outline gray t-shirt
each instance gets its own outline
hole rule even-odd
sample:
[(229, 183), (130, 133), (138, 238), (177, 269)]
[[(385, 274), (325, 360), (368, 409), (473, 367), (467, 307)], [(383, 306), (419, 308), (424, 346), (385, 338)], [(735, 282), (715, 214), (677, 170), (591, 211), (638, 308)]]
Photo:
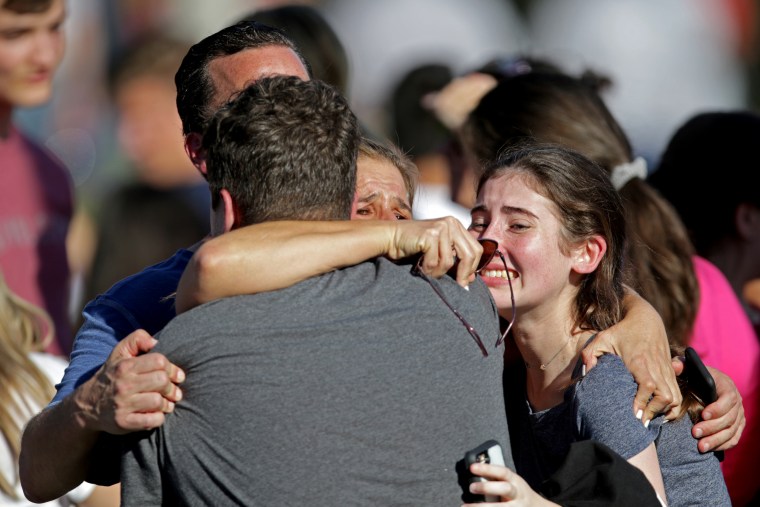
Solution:
[(650, 443), (655, 442), (669, 507), (704, 505), (709, 506), (730, 506), (730, 501), (717, 458), (711, 453), (699, 454), (696, 441), (691, 435), (692, 423), (688, 416), (665, 424), (662, 416), (655, 418), (647, 429), (633, 414), (632, 407), (637, 385), (619, 356), (604, 355), (589, 373), (566, 391), (564, 403), (546, 410), (533, 412), (525, 400), (519, 421), (511, 417), (510, 423), (521, 438), (513, 443), (517, 471), (535, 488), (558, 468), (573, 441), (595, 440), (606, 445), (625, 459), (629, 459), (643, 451)]
[(485, 358), (470, 333), (424, 280), (410, 273), (410, 266), (398, 266), (382, 258), (311, 279), (280, 291), (218, 300), (177, 317), (159, 334), (156, 349), (187, 372), (183, 398), (161, 428), (138, 436), (122, 458), (122, 505), (184, 504), (189, 505), (460, 505), (463, 497), (456, 468), (466, 452), (492, 438), (502, 442), (508, 466), (512, 466), (501, 381), (503, 347), (494, 348), (499, 332), (495, 307), (486, 287), (479, 279), (466, 292), (448, 277), (434, 281), (451, 303), (479, 333), (490, 353)]

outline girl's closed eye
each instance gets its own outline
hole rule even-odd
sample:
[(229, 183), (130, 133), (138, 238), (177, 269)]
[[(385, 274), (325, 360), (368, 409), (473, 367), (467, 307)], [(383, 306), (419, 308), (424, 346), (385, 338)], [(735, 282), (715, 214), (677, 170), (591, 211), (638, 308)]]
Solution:
[(531, 228), (530, 224), (529, 224), (522, 222), (517, 222), (509, 224), (509, 229), (514, 232), (523, 232)]

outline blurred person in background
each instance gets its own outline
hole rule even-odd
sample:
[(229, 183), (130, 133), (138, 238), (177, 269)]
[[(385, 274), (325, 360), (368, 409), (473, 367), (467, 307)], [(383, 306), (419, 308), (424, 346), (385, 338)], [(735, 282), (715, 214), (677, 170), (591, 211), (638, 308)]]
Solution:
[[(753, 342), (745, 343), (738, 332), (728, 338), (732, 342), (725, 344), (713, 343), (709, 351), (709, 356), (719, 358), (738, 372), (732, 375), (743, 396), (747, 422), (746, 433), (736, 451), (727, 451), (724, 469), (734, 505), (739, 506), (751, 504), (750, 500), (759, 501), (760, 482), (756, 479), (760, 458), (760, 366), (757, 360), (748, 367), (742, 367), (760, 346), (757, 332), (760, 328), (757, 308), (745, 298), (745, 285), (760, 277), (760, 160), (756, 145), (760, 136), (760, 116), (753, 111), (705, 111), (692, 117), (677, 129), (670, 140), (650, 181), (674, 206), (689, 231), (697, 252), (716, 265), (725, 276), (736, 295), (744, 304), (746, 314), (754, 319), (755, 334)], [(726, 298), (709, 298), (701, 310), (714, 315), (727, 314)]]
[[(706, 111), (691, 117), (674, 132), (663, 154), (659, 165), (649, 180), (675, 207), (689, 231), (697, 251), (720, 268), (758, 327), (757, 307), (752, 307), (744, 297), (745, 285), (760, 277), (760, 173), (757, 169), (760, 159), (756, 144), (760, 136), (760, 114), (751, 111), (734, 110), (730, 111)], [(711, 203), (709, 207), (704, 206), (705, 201)]]
[(64, 54), (63, 24), (66, 16), (65, 0), (5, 0), (0, 3), (0, 157), (3, 161), (3, 170), (0, 176), (0, 267), (6, 274), (8, 284), (15, 293), (47, 311), (54, 323), (56, 339), (49, 343), (48, 352), (67, 356), (71, 349), (71, 326), (68, 316), (69, 286), (69, 268), (65, 243), (73, 208), (73, 187), (67, 170), (58, 160), (14, 126), (12, 116), (17, 108), (40, 106), (50, 98), (54, 74)]
[(462, 203), (458, 202), (458, 191), (463, 174), (463, 162), (459, 148), (452, 134), (425, 105), (425, 98), (437, 92), (452, 80), (452, 72), (448, 65), (429, 63), (413, 68), (396, 83), (389, 100), (390, 122), (387, 137), (396, 141), (403, 150), (408, 153), (420, 170), (420, 185), (418, 186), (414, 214), (417, 219), (424, 219), (454, 216), (466, 227), (469, 223), (469, 208), (472, 203), (469, 199)]
[(526, 33), (523, 20), (511, 3), (500, 0), (481, 0), (475, 9), (469, 3), (458, 0), (386, 0), (379, 2), (368, 0), (322, 0), (320, 10), (331, 24), (345, 46), (351, 66), (349, 97), (354, 111), (370, 132), (381, 134), (389, 131), (390, 124), (387, 103), (393, 88), (410, 70), (430, 62), (434, 62), (449, 66), (455, 75), (470, 69), (480, 62), (507, 51), (516, 51), (525, 44)]
[(741, 4), (758, 3), (754, 0), (671, 0), (667, 2), (656, 0), (530, 0), (526, 10), (526, 22), (529, 28), (533, 51), (546, 55), (572, 72), (580, 74), (585, 68), (594, 68), (613, 79), (617, 86), (606, 94), (607, 104), (630, 138), (635, 152), (648, 161), (653, 168), (669, 136), (678, 125), (700, 110), (744, 107), (748, 98), (745, 66), (739, 53), (742, 44), (741, 9), (734, 9)]
[[(25, 498), (18, 477), (18, 461), (23, 426), (36, 412), (47, 404), (54, 393), (54, 385), (62, 376), (67, 362), (62, 358), (43, 352), (52, 338), (53, 329), (49, 317), (44, 310), (18, 297), (9, 288), (0, 271), (0, 433), (3, 437), (0, 441), (0, 505), (7, 507), (32, 506)], [(84, 483), (60, 499), (44, 504), (50, 507), (74, 504), (84, 507), (107, 507), (119, 505), (119, 486), (107, 488)]]
[[(446, 212), (446, 208), (436, 204), (449, 199), (455, 204), (447, 209), (457, 216), (458, 206), (464, 206), (468, 211), (475, 203), (475, 186), (477, 182), (477, 168), (467, 160), (461, 142), (460, 131), (467, 117), (478, 104), (481, 98), (501, 81), (523, 73), (538, 70), (558, 73), (560, 69), (547, 61), (520, 55), (493, 57), (475, 69), (454, 77), (449, 70), (446, 80), (442, 71), (424, 67), (412, 71), (398, 86), (394, 95), (394, 127), (402, 140), (402, 132), (409, 132), (412, 139), (428, 139), (433, 135), (429, 133), (420, 136), (417, 132), (425, 124), (425, 130), (436, 132), (445, 129), (446, 135), (438, 134), (439, 138), (445, 139), (435, 152), (429, 153), (418, 161), (421, 165), (421, 179), (423, 183), (427, 180), (430, 184), (422, 185), (418, 202), (419, 218), (430, 218)], [(465, 225), (469, 225), (469, 210), (461, 220)], [(423, 81), (416, 86), (420, 89), (415, 93), (415, 81)], [(420, 77), (414, 76), (417, 72), (422, 73)], [(441, 194), (447, 192), (449, 197)]]
[(210, 199), (206, 182), (185, 154), (181, 134), (181, 123), (175, 104), (176, 94), (174, 75), (189, 47), (187, 43), (161, 35), (150, 35), (134, 43), (117, 59), (111, 74), (111, 90), (116, 112), (118, 140), (133, 175), (132, 180), (103, 197), (97, 208), (97, 247), (87, 280), (84, 301), (88, 301), (105, 292), (117, 281), (171, 256), (178, 250), (199, 241), (209, 232), (208, 215)]

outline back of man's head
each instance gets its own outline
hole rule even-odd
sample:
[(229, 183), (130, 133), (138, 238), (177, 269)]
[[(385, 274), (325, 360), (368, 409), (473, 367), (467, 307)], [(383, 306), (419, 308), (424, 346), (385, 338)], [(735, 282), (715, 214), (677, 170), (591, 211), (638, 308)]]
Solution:
[(347, 102), (334, 88), (320, 81), (306, 82), (290, 75), (261, 78), (238, 94), (213, 117), (204, 136), (203, 147), (207, 154), (207, 175), (215, 210), (220, 204), (220, 191), (227, 188), (241, 215), (240, 225), (276, 220), (299, 219), (306, 220), (349, 219), (355, 189), (356, 163), (360, 134), (356, 119)]
[(182, 120), (184, 135), (192, 132), (203, 133), (214, 110), (212, 106), (215, 89), (208, 71), (208, 66), (214, 59), (235, 54), (245, 50), (275, 46), (287, 47), (297, 54), (310, 74), (310, 67), (292, 40), (282, 30), (252, 21), (241, 21), (209, 36), (192, 46), (183, 60), (175, 76), (175, 82), (177, 90), (177, 109)]

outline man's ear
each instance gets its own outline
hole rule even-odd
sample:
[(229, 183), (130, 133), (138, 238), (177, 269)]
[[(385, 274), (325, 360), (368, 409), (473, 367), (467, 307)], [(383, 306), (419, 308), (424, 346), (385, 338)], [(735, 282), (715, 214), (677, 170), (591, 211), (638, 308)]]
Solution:
[(186, 153), (194, 165), (206, 179), (207, 174), (205, 153), (202, 147), (202, 135), (192, 132), (185, 136), (184, 145)]
[(224, 211), (223, 222), (224, 232), (228, 232), (238, 227), (240, 227), (243, 222), (243, 218), (242, 213), (227, 189), (221, 189), (220, 194)]
[(601, 236), (595, 235), (580, 244), (574, 251), (573, 262), (573, 270), (579, 273), (585, 274), (593, 272), (597, 268), (607, 250), (606, 240)]

